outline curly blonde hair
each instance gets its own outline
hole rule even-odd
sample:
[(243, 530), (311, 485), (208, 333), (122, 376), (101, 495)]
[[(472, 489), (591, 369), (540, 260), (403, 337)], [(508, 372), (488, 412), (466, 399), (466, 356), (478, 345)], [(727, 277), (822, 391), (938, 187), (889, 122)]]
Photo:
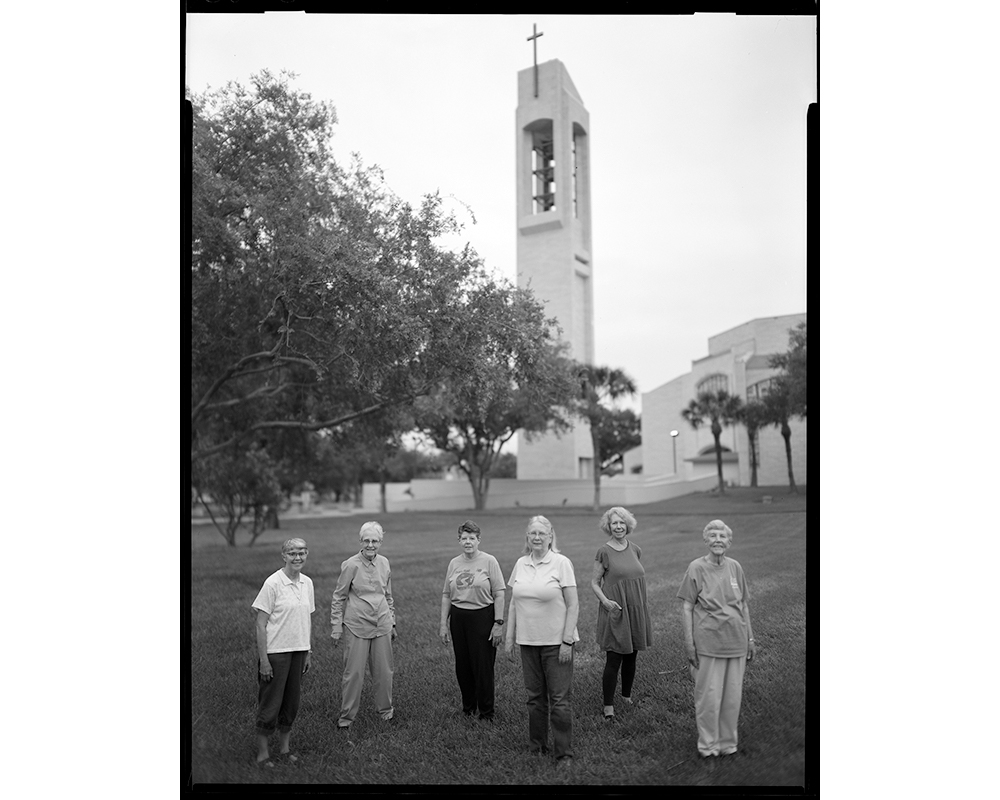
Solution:
[(637, 522), (634, 516), (628, 510), (623, 507), (612, 507), (605, 512), (601, 518), (600, 523), (600, 528), (606, 535), (611, 536), (611, 515), (617, 515), (625, 522), (627, 529), (627, 535), (633, 533), (637, 526)]

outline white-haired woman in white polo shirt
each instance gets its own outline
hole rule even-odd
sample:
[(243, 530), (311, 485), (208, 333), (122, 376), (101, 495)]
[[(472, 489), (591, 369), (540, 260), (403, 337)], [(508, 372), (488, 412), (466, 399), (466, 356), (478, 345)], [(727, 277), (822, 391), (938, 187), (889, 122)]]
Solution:
[(541, 753), (548, 752), (548, 730), (551, 721), (554, 755), (561, 767), (573, 763), (571, 694), (573, 671), (573, 646), (579, 639), (577, 624), (579, 605), (574, 571), (571, 561), (557, 550), (554, 527), (546, 517), (536, 516), (530, 519), (526, 532), (524, 554), (515, 564), (508, 582), (512, 596), (508, 614), (505, 647), (509, 660), (514, 660), (514, 643), (519, 645), (525, 684), (528, 696), (529, 750)]
[(302, 676), (308, 672), (310, 665), (311, 635), (311, 615), (315, 610), (313, 582), (301, 572), (309, 553), (305, 540), (294, 538), (286, 541), (282, 547), (283, 567), (267, 578), (252, 605), (256, 613), (256, 636), (258, 659), (258, 712), (256, 722), (258, 750), (257, 764), (273, 768), (268, 745), (269, 736), (277, 729), (279, 736), (279, 754), (293, 762), (299, 760), (290, 751), (290, 732), (299, 707)]

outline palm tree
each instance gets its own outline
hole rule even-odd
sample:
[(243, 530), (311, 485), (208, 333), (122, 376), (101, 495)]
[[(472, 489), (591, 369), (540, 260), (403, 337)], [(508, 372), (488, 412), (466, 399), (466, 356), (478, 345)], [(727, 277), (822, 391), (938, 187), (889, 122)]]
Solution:
[(789, 384), (779, 376), (772, 380), (767, 393), (764, 397), (764, 403), (767, 415), (767, 423), (780, 429), (785, 445), (790, 492), (798, 494), (794, 477), (792, 463), (792, 454), (790, 442), (791, 432), (788, 419), (794, 414)]
[(625, 396), (634, 396), (637, 390), (635, 382), (627, 373), (620, 369), (579, 363), (577, 371), (581, 389), (578, 409), (579, 415), (589, 421), (593, 449), (594, 511), (600, 507), (600, 487), (602, 458), (600, 435), (600, 427), (607, 414), (606, 402), (613, 401)]
[(758, 445), (758, 433), (761, 427), (766, 427), (769, 423), (768, 411), (764, 403), (757, 400), (750, 400), (743, 406), (740, 417), (740, 421), (746, 427), (749, 439), (750, 453), (751, 479), (750, 486), (757, 487), (758, 483), (757, 470), (759, 462)]
[(720, 494), (724, 494), (724, 486), (722, 462), (722, 450), (720, 438), (723, 427), (732, 425), (739, 420), (743, 404), (741, 398), (730, 394), (724, 388), (713, 392), (700, 392), (681, 413), (683, 417), (696, 430), (709, 419), (714, 441)]

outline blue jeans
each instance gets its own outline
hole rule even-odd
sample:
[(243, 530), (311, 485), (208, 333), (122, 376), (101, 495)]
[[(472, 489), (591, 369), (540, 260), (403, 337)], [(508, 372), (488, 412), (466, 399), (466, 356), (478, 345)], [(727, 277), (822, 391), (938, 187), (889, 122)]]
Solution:
[(520, 650), (525, 683), (528, 696), (527, 702), (529, 719), (529, 748), (538, 751), (547, 752), (548, 729), (550, 718), (553, 732), (554, 755), (557, 759), (572, 756), (572, 719), (571, 692), (573, 672), (573, 659), (564, 664), (558, 661), (560, 645), (538, 646), (521, 645)]

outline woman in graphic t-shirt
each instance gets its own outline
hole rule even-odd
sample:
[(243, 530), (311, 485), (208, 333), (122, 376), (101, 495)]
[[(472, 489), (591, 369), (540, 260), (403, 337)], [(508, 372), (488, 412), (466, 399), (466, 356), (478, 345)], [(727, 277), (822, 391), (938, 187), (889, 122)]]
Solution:
[(479, 550), (482, 532), (476, 523), (468, 519), (458, 529), (458, 539), (463, 552), (449, 563), (442, 593), (440, 637), (443, 644), (453, 643), (456, 674), (462, 698), (463, 713), (471, 717), (478, 713), (480, 720), (491, 721), (494, 715), (494, 669), (496, 648), (502, 640), (505, 585), (496, 557)]
[(720, 520), (712, 520), (702, 532), (710, 553), (689, 564), (677, 595), (683, 602), (681, 614), (688, 660), (695, 683), (694, 694), (699, 754), (703, 757), (732, 755), (738, 751), (737, 726), (741, 703), (743, 677), (746, 663), (757, 656), (749, 610), (749, 592), (741, 565), (725, 555), (732, 542), (732, 530)]

